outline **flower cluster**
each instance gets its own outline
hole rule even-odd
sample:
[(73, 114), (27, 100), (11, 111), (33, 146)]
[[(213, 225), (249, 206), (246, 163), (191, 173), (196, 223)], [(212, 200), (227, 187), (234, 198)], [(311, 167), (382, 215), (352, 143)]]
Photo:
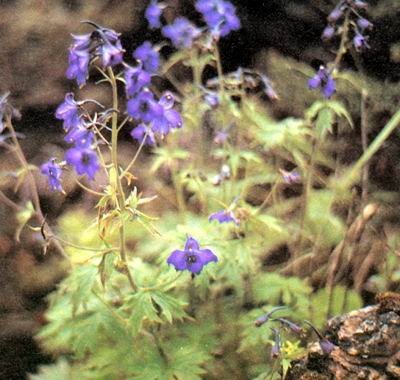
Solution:
[[(162, 28), (162, 34), (171, 41), (172, 45), (179, 49), (184, 48), (190, 48), (195, 40), (201, 35), (201, 30), (197, 27), (185, 17), (179, 17), (175, 19), (173, 23), (162, 27), (160, 20), (164, 6), (156, 1), (152, 0), (146, 9), (145, 16), (151, 29)], [(221, 0), (197, 0), (195, 4), (196, 10), (201, 13), (213, 38), (217, 40), (221, 37), (227, 36), (231, 31), (237, 31), (240, 27), (240, 21), (236, 14), (235, 7), (229, 1)]]
[(79, 35), (73, 35), (74, 41), (69, 50), (69, 65), (66, 74), (67, 78), (76, 80), (79, 86), (83, 86), (85, 84), (89, 74), (89, 64), (91, 60), (99, 57), (101, 60), (103, 68), (104, 68), (110, 65), (113, 66), (122, 62), (124, 49), (123, 49), (119, 37), (120, 35), (113, 30), (99, 26), (91, 22), (86, 22), (95, 27), (95, 31), (87, 34)]
[(370, 47), (368, 43), (368, 36), (366, 36), (365, 32), (373, 27), (372, 23), (362, 16), (359, 11), (367, 8), (367, 4), (365, 1), (357, 0), (342, 0), (330, 13), (327, 18), (328, 24), (321, 35), (324, 40), (329, 40), (336, 34), (340, 34), (344, 32), (343, 21), (347, 16), (353, 33), (353, 40), (352, 38), (353, 45), (357, 51), (361, 51)]

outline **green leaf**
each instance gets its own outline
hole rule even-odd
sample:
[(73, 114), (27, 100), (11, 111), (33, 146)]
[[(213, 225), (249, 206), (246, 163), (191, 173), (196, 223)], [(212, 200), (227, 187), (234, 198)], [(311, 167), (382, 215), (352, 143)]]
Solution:
[(187, 315), (183, 309), (187, 304), (187, 303), (165, 293), (159, 291), (151, 292), (151, 297), (155, 303), (159, 306), (161, 310), (161, 314), (165, 317), (168, 322), (171, 323), (173, 319), (181, 319)]
[(326, 131), (327, 132), (333, 133), (332, 128), (334, 121), (334, 117), (333, 113), (330, 109), (326, 108), (322, 108), (318, 115), (316, 122), (316, 128), (319, 136), (322, 138), (326, 135)]

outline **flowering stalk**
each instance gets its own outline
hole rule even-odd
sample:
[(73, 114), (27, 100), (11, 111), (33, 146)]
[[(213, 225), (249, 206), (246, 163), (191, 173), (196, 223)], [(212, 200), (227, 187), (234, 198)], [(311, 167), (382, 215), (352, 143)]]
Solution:
[[(124, 223), (121, 217), (122, 214), (125, 209), (125, 196), (119, 173), (118, 156), (118, 114), (114, 111), (112, 114), (112, 124), (111, 147), (112, 162), (115, 175), (116, 186), (118, 207), (120, 215), (121, 221), (119, 229), (120, 247), (120, 257), (123, 264), (123, 271), (126, 275), (133, 290), (138, 289), (129, 269), (127, 260), (126, 251), (125, 228)], [(108, 66), (108, 72), (112, 89), (113, 105), (114, 110), (118, 110), (118, 98), (117, 83), (112, 68)]]

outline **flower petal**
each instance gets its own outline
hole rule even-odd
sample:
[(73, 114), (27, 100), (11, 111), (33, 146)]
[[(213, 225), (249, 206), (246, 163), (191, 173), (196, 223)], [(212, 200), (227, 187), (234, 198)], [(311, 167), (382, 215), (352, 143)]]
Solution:
[(180, 250), (175, 250), (175, 251), (171, 253), (167, 260), (167, 263), (174, 266), (176, 270), (180, 270), (181, 271), (187, 269), (187, 265), (186, 256), (185, 252)]

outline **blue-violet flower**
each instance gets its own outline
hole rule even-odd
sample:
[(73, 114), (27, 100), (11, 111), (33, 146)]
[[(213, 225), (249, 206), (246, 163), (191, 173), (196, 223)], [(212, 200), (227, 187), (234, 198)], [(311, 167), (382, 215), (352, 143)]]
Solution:
[(174, 266), (176, 270), (180, 271), (187, 270), (195, 274), (199, 274), (202, 270), (204, 266), (211, 262), (217, 262), (218, 260), (217, 256), (209, 249), (200, 249), (199, 243), (192, 237), (188, 237), (185, 246), (183, 250), (176, 250), (171, 253), (167, 260), (167, 263)]
[(93, 180), (96, 173), (99, 170), (100, 166), (98, 162), (97, 156), (95, 152), (89, 148), (75, 147), (68, 150), (65, 154), (65, 159), (67, 163), (75, 167), (75, 169), (78, 175), (82, 175), (87, 174), (89, 179)]
[(148, 86), (151, 82), (151, 77), (149, 73), (143, 70), (141, 65), (136, 66), (138, 67), (134, 67), (128, 66), (126, 67), (125, 72), (126, 90), (127, 96), (133, 96), (138, 94), (144, 87)]
[(156, 142), (155, 141), (155, 137), (153, 131), (148, 127), (145, 124), (141, 123), (135, 128), (131, 131), (130, 135), (140, 143), (144, 142), (142, 141), (147, 132), (147, 135), (144, 144), (146, 144), (150, 146), (154, 146)]
[(55, 115), (56, 118), (64, 121), (63, 125), (65, 130), (67, 131), (71, 129), (75, 129), (81, 125), (81, 119), (78, 112), (78, 103), (74, 99), (74, 93), (67, 93), (65, 96), (64, 102), (60, 104), (56, 110)]
[(170, 25), (165, 26), (162, 30), (162, 33), (165, 37), (170, 39), (173, 45), (177, 48), (191, 48), (194, 39), (198, 38), (200, 34), (200, 30), (193, 25), (189, 20), (183, 17), (179, 17)]
[(325, 97), (329, 99), (334, 93), (336, 90), (336, 85), (334, 80), (331, 75), (331, 74), (325, 67), (321, 67), (316, 75), (308, 81), (308, 86), (310, 89), (321, 88), (323, 93)]
[(135, 97), (129, 100), (128, 101), (127, 106), (128, 114), (136, 120), (140, 120), (144, 122), (144, 123), (148, 123), (159, 118), (163, 115), (163, 108), (154, 98), (153, 93), (147, 90), (141, 92)]
[(55, 190), (63, 191), (62, 186), (60, 180), (62, 172), (62, 171), (61, 167), (57, 164), (55, 163), (55, 159), (53, 158), (47, 162), (41, 165), (41, 173), (47, 176), (49, 181), (50, 189), (52, 192)]
[(133, 56), (135, 58), (142, 63), (144, 70), (151, 74), (156, 73), (159, 67), (159, 51), (155, 50), (149, 41), (146, 41), (141, 45), (134, 51)]
[(150, 29), (154, 29), (159, 28), (161, 27), (160, 18), (160, 17), (162, 13), (162, 6), (155, 1), (156, 0), (152, 0), (147, 8), (146, 7), (145, 13), (145, 17), (149, 23)]

